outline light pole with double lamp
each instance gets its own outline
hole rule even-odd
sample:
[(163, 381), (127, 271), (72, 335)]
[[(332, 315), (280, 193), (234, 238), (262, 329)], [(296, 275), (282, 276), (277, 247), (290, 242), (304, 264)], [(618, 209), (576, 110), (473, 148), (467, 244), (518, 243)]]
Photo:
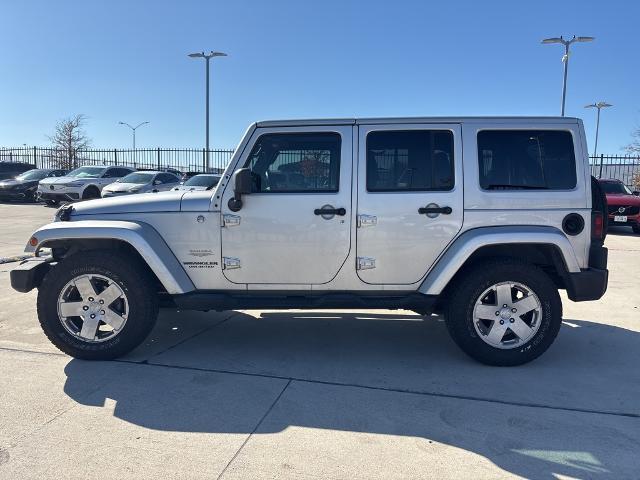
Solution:
[(136, 147), (136, 129), (142, 126), (151, 123), (147, 121), (141, 123), (134, 127), (129, 124), (125, 122), (119, 121), (119, 125), (124, 125), (128, 127), (132, 130), (133, 142), (133, 150), (135, 153)]
[(205, 104), (206, 116), (206, 142), (205, 147), (206, 151), (205, 156), (205, 172), (209, 172), (209, 95), (210, 59), (214, 57), (220, 57), (227, 56), (226, 53), (214, 51), (210, 51), (207, 55), (203, 52), (187, 54), (190, 58), (204, 58), (206, 61), (206, 81), (205, 79), (206, 87)]
[(570, 44), (577, 42), (589, 42), (594, 40), (594, 37), (587, 37), (583, 36), (577, 37), (574, 35), (572, 39), (568, 40), (565, 39), (561, 36), (544, 39), (541, 43), (546, 44), (551, 44), (556, 43), (564, 45), (565, 53), (562, 59), (564, 64), (563, 87), (562, 93), (561, 116), (565, 116), (565, 107), (566, 93), (568, 69)]
[[(595, 142), (593, 156), (595, 158), (597, 154), (598, 139), (599, 133), (599, 129), (600, 117), (601, 109), (613, 106), (612, 104), (609, 104), (603, 101), (592, 104), (586, 105), (585, 108), (597, 108), (597, 120), (596, 127)], [(601, 156), (599, 170), (599, 174), (598, 178), (602, 177), (603, 162), (603, 158)]]

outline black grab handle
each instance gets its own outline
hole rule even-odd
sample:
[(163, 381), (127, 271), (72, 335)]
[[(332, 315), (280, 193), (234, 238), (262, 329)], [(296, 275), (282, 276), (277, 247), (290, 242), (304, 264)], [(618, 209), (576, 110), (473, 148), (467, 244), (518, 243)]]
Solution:
[(315, 209), (314, 212), (315, 215), (336, 215), (343, 216), (347, 213), (345, 208), (323, 208), (321, 209)]
[(446, 207), (421, 207), (418, 209), (418, 213), (421, 214), (443, 214), (448, 215), (452, 213), (452, 208), (448, 206), (444, 206)]

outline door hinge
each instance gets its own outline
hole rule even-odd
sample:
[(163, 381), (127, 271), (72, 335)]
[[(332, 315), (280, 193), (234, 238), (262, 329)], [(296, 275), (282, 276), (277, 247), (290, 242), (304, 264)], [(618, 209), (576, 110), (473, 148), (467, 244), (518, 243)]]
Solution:
[(223, 257), (223, 269), (226, 270), (237, 269), (241, 268), (241, 263), (239, 258), (231, 257)]
[(357, 270), (375, 269), (375, 263), (375, 258), (369, 257), (357, 257)]
[(377, 218), (376, 216), (360, 214), (361, 215), (357, 215), (357, 227), (360, 228), (377, 225)]
[(241, 219), (241, 217), (236, 215), (230, 214), (224, 214), (223, 217), (223, 227), (229, 227), (236, 226), (240, 225)]

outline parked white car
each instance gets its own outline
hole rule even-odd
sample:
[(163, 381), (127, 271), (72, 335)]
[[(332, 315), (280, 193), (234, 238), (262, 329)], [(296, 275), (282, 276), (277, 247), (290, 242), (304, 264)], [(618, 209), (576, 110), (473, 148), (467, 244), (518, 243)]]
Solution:
[(62, 177), (41, 180), (38, 187), (39, 198), (49, 204), (56, 204), (62, 201), (72, 201), (100, 198), (102, 189), (107, 185), (135, 171), (130, 167), (113, 166), (101, 166), (82, 166), (70, 172)]
[(213, 189), (217, 185), (221, 178), (221, 175), (215, 174), (199, 174), (192, 177), (186, 181), (182, 184), (172, 189), (178, 191), (198, 191), (209, 190)]
[(157, 171), (136, 171), (104, 187), (101, 194), (103, 198), (130, 194), (155, 192), (171, 190), (180, 184), (180, 179), (172, 173)]
[(607, 288), (606, 200), (597, 180), (591, 177), (582, 120), (567, 117), (495, 118), (389, 118), (260, 122), (249, 127), (221, 180), (212, 191), (174, 192), (76, 203), (59, 208), (55, 221), (36, 230), (24, 250), (36, 256), (11, 271), (12, 287), (24, 293), (38, 287), (38, 317), (45, 334), (62, 351), (77, 358), (101, 360), (117, 358), (139, 345), (154, 327), (160, 303), (184, 310), (363, 308), (410, 309), (426, 316), (441, 314), (454, 341), (470, 356), (489, 365), (512, 366), (529, 362), (549, 349), (562, 325), (561, 289), (571, 301), (598, 300)]

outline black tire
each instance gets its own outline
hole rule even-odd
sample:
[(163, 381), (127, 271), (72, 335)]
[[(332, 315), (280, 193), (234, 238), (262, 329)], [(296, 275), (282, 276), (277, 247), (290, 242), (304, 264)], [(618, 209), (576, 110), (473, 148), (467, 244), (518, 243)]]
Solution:
[(633, 225), (632, 228), (633, 228), (633, 232), (637, 234), (640, 234), (640, 225)]
[[(37, 303), (38, 318), (45, 334), (54, 345), (63, 352), (75, 358), (91, 360), (110, 360), (126, 354), (142, 343), (154, 326), (158, 315), (158, 295), (150, 274), (144, 265), (136, 259), (126, 255), (114, 255), (113, 251), (102, 250), (83, 251), (64, 259), (48, 272), (39, 288)], [(61, 291), (70, 280), (82, 274), (94, 274), (106, 276), (118, 284), (127, 296), (129, 307), (128, 318), (122, 329), (115, 337), (100, 343), (87, 342), (73, 335), (64, 328), (58, 315), (57, 302)]]
[(97, 187), (93, 186), (88, 186), (84, 191), (82, 195), (82, 200), (87, 200), (101, 198), (101, 194), (99, 189)]
[[(466, 354), (484, 364), (496, 366), (516, 366), (532, 361), (546, 351), (554, 341), (560, 329), (562, 318), (562, 304), (557, 288), (552, 281), (542, 270), (531, 264), (510, 259), (497, 259), (480, 262), (461, 274), (460, 279), (452, 287), (448, 295), (449, 299), (446, 309), (446, 324), (453, 340)], [(505, 281), (519, 282), (530, 288), (540, 301), (542, 308), (542, 312), (539, 329), (529, 341), (512, 349), (501, 349), (490, 345), (480, 338), (474, 326), (473, 313), (476, 301), (482, 293), (492, 286)]]

